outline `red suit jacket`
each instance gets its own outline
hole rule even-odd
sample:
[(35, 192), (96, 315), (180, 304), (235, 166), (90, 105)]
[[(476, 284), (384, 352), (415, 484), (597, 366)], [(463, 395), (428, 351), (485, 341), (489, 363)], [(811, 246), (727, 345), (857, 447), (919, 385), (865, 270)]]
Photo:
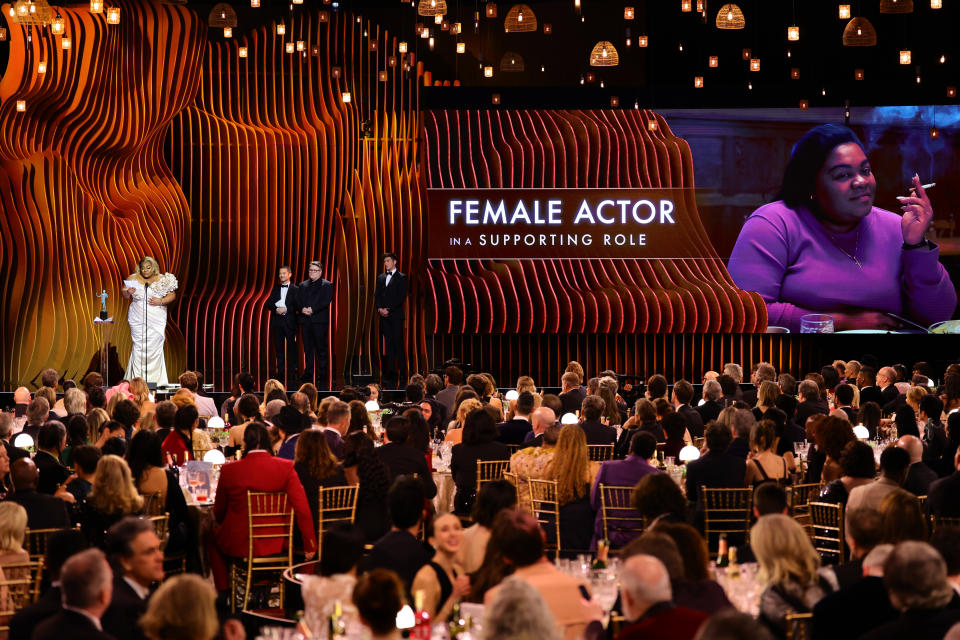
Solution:
[[(308, 503), (292, 461), (275, 457), (265, 452), (255, 450), (239, 461), (228, 463), (222, 467), (214, 505), (214, 514), (218, 525), (215, 531), (216, 544), (222, 553), (231, 557), (246, 557), (248, 553), (248, 516), (247, 491), (285, 492), (294, 510), (296, 523), (300, 530), (305, 552), (316, 551), (316, 536)], [(283, 550), (278, 541), (257, 541), (254, 551), (255, 556), (278, 554)]]
[(640, 620), (623, 629), (615, 640), (692, 640), (696, 635), (699, 628), (708, 618), (708, 614), (681, 606), (674, 606), (662, 603), (655, 606)]

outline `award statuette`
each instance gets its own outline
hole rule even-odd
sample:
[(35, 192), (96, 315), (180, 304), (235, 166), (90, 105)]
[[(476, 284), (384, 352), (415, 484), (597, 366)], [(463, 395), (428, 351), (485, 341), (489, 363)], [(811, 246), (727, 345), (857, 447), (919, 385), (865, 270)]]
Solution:
[(102, 320), (108, 320), (108, 313), (106, 305), (106, 301), (109, 296), (104, 288), (100, 295), (94, 296), (100, 298), (101, 302), (101, 309), (99, 313), (99, 318)]

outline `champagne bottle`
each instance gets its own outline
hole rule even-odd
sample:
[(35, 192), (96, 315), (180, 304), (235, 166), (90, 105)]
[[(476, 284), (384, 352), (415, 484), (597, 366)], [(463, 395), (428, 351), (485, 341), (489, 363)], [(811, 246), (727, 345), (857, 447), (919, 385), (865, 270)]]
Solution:
[(410, 636), (414, 640), (430, 640), (432, 631), (430, 615), (423, 609), (424, 593), (421, 589), (414, 594), (415, 604), (415, 623)]
[(740, 577), (740, 569), (737, 560), (737, 548), (733, 546), (729, 548), (728, 557), (728, 567), (726, 571), (727, 578), (735, 579)]
[(609, 541), (605, 539), (598, 542), (597, 556), (592, 566), (592, 569), (597, 570), (605, 569), (607, 566), (607, 562), (609, 547)]
[(461, 614), (460, 602), (458, 599), (454, 604), (448, 627), (450, 639), (454, 640), (458, 639), (463, 632), (467, 630), (467, 625)]
[(728, 563), (728, 545), (726, 535), (725, 533), (721, 533), (719, 539), (718, 548), (717, 567), (726, 567)]
[(329, 619), (329, 630), (328, 637), (330, 638), (346, 636), (346, 626), (342, 614), (342, 607), (341, 603), (338, 599), (334, 604), (334, 609)]

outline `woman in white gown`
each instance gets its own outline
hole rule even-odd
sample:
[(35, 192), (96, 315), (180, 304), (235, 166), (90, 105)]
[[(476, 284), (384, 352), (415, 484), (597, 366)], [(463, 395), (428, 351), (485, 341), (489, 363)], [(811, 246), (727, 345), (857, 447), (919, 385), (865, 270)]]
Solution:
[(166, 306), (175, 300), (178, 283), (172, 273), (161, 273), (158, 264), (153, 257), (143, 257), (138, 266), (138, 272), (131, 275), (125, 280), (125, 284), (133, 284), (137, 286), (126, 286), (121, 292), (124, 297), (131, 299), (128, 315), (133, 346), (126, 372), (126, 380), (141, 376), (148, 382), (164, 385), (168, 383), (164, 355), (165, 328), (167, 319)]

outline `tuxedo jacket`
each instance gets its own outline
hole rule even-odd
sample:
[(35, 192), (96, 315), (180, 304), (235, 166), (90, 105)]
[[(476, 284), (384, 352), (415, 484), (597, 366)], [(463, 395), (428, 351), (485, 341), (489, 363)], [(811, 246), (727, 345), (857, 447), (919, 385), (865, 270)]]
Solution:
[(690, 433), (691, 437), (703, 437), (705, 432), (705, 426), (701, 414), (694, 408), (688, 404), (683, 404), (678, 407), (676, 411), (684, 420), (686, 426)]
[(403, 304), (406, 298), (408, 290), (408, 277), (397, 269), (391, 278), (389, 285), (386, 284), (386, 273), (382, 273), (378, 275), (374, 294), (376, 309), (385, 308), (389, 310), (391, 316), (403, 316)]
[(74, 640), (114, 640), (114, 636), (99, 630), (95, 627), (92, 621), (82, 614), (72, 611), (61, 609), (57, 614), (41, 623), (36, 627), (31, 636), (32, 640), (60, 640), (65, 637)]
[(278, 314), (276, 304), (281, 298), (281, 285), (275, 284), (269, 297), (265, 304), (265, 309), (270, 315), (271, 324), (278, 323), (284, 326), (294, 327), (297, 323), (297, 315), (299, 311), (298, 296), (299, 287), (291, 282), (288, 286), (285, 302), (287, 311), (285, 315)]
[[(266, 452), (252, 452), (239, 461), (225, 464), (222, 468), (214, 505), (214, 515), (218, 523), (215, 533), (216, 542), (220, 550), (228, 556), (240, 558), (248, 556), (248, 514), (247, 491), (270, 492), (285, 492), (295, 514), (295, 524), (301, 533), (305, 552), (316, 551), (316, 539), (311, 512), (302, 486), (292, 461), (277, 458)], [(254, 553), (258, 556), (275, 554), (282, 551), (282, 545), (274, 539), (255, 543)]]
[[(297, 291), (297, 313), (301, 324), (329, 324), (329, 307), (333, 300), (333, 284), (329, 281), (322, 278), (316, 281), (306, 280), (299, 285)], [(300, 312), (305, 307), (312, 308), (312, 314), (308, 316)]]
[(114, 589), (110, 605), (104, 614), (101, 622), (105, 632), (119, 639), (128, 640), (146, 640), (146, 636), (138, 624), (139, 618), (146, 612), (149, 598), (143, 600), (122, 577), (117, 577), (114, 581)]

